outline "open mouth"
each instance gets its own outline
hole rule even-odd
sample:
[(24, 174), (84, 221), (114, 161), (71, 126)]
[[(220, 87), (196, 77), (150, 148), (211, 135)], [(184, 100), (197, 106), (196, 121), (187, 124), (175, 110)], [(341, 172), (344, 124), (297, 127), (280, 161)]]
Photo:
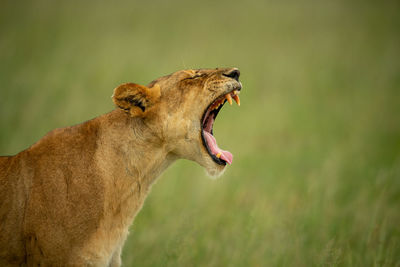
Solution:
[(233, 155), (228, 151), (223, 150), (218, 147), (215, 137), (213, 135), (213, 127), (216, 117), (223, 106), (227, 101), (231, 106), (234, 99), (240, 107), (240, 100), (238, 95), (240, 92), (240, 88), (231, 91), (225, 94), (220, 96), (209, 105), (204, 114), (201, 121), (201, 134), (203, 143), (212, 159), (218, 164), (222, 165), (231, 164), (233, 159)]

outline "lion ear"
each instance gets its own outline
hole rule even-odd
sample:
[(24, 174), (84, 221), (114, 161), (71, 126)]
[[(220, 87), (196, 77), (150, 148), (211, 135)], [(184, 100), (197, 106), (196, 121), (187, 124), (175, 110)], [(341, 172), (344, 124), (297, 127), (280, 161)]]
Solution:
[(112, 97), (114, 103), (120, 108), (124, 110), (132, 116), (144, 116), (151, 106), (155, 104), (159, 100), (160, 96), (160, 86), (157, 84), (150, 88), (140, 85), (132, 83), (125, 83), (115, 88)]

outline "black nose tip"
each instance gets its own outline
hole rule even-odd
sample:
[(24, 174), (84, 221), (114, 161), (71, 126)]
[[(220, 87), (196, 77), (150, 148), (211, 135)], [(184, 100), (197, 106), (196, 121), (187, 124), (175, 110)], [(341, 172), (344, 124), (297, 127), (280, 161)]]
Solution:
[(224, 73), (223, 75), (227, 77), (229, 77), (236, 80), (237, 81), (239, 80), (240, 72), (238, 69), (233, 69), (231, 70), (230, 70)]

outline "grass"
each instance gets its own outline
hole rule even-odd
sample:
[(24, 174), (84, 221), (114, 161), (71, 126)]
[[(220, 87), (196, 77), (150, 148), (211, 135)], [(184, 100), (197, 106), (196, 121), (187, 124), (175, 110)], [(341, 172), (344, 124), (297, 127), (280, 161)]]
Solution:
[(113, 87), (128, 81), (145, 84), (155, 78), (183, 68), (238, 66), (242, 73), (243, 90), (241, 108), (225, 107), (215, 126), (220, 146), (234, 152), (234, 162), (222, 178), (215, 181), (207, 179), (203, 169), (192, 162), (180, 161), (169, 169), (156, 184), (131, 228), (131, 233), (122, 254), (125, 266), (400, 266), (400, 63), (399, 4), (395, 2), (327, 1), (201, 1), (98, 2), (48, 1), (39, 0), (30, 2), (3, 1), (0, 16), (0, 154), (14, 154), (31, 145), (51, 129), (81, 122), (113, 109), (110, 97)]

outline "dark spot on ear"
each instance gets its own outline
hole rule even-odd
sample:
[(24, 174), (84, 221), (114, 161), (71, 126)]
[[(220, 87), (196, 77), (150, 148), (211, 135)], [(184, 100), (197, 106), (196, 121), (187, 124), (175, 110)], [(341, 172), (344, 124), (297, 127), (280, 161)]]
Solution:
[(136, 99), (132, 97), (127, 97), (129, 98), (124, 99), (131, 104), (136, 106), (140, 108), (143, 112), (145, 111), (145, 107), (142, 102), (143, 101), (141, 101), (138, 99)]

